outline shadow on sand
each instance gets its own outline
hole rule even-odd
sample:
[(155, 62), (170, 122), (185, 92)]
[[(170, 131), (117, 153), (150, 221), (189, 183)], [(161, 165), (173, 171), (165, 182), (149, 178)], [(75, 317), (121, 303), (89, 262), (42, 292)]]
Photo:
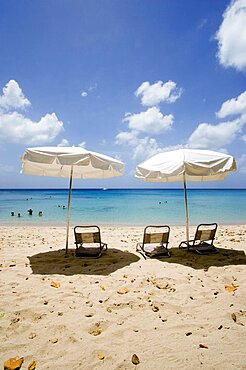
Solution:
[(138, 261), (139, 257), (132, 253), (126, 251), (122, 251), (118, 249), (110, 248), (103, 254), (101, 258), (95, 259), (86, 259), (76, 258), (72, 249), (66, 256), (64, 249), (55, 251), (51, 251), (37, 254), (32, 256), (28, 256), (33, 274), (50, 275), (54, 274), (67, 275), (67, 276), (79, 274), (92, 275), (107, 275), (119, 269)]
[(246, 265), (246, 256), (244, 251), (240, 250), (235, 250), (219, 248), (216, 248), (218, 252), (217, 254), (199, 255), (193, 252), (188, 252), (187, 249), (171, 248), (169, 253), (171, 254), (170, 258), (159, 258), (159, 260), (163, 262), (174, 263), (182, 265), (196, 269), (202, 269), (207, 270), (208, 268), (213, 266), (218, 267), (228, 266), (235, 265)]

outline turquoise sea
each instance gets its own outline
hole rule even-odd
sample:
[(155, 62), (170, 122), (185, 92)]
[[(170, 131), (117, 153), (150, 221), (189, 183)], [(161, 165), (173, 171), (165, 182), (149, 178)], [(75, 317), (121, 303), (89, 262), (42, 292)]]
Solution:
[[(71, 225), (82, 224), (110, 224), (133, 225), (160, 224), (179, 225), (185, 225), (184, 195), (182, 189), (73, 189), (71, 203)], [(29, 225), (33, 224), (52, 225), (65, 225), (67, 216), (67, 204), (68, 190), (56, 189), (36, 189), (8, 190), (0, 190), (0, 224)], [(246, 190), (231, 190), (191, 189), (187, 192), (190, 224), (194, 225), (205, 222), (216, 222), (220, 224), (234, 224), (241, 223), (246, 224)], [(33, 215), (29, 215), (27, 210), (33, 208)], [(43, 217), (38, 216), (39, 211), (43, 211)], [(22, 217), (16, 217), (19, 212)], [(10, 216), (13, 211), (15, 216)]]

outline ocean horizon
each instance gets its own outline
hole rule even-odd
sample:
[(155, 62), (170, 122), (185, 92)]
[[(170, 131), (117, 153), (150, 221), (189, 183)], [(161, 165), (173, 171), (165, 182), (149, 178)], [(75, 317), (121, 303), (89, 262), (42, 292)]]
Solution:
[[(126, 225), (137, 225), (158, 224), (185, 225), (184, 193), (182, 189), (154, 189), (150, 188), (126, 189), (108, 189), (104, 188), (80, 189), (74, 188), (72, 192), (70, 221), (72, 226), (77, 224)], [(67, 209), (68, 189), (0, 189), (0, 225), (65, 225), (67, 218)], [(246, 189), (197, 189), (187, 189), (189, 216), (189, 222), (191, 226), (201, 223), (217, 222), (219, 224), (246, 224)], [(28, 209), (32, 209), (34, 214), (28, 215)], [(37, 215), (42, 210), (42, 216)], [(14, 215), (10, 216), (12, 211)]]

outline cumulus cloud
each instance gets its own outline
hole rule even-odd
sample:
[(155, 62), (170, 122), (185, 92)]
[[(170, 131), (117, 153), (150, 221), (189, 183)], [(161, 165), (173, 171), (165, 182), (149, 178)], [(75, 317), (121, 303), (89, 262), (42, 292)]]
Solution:
[(123, 122), (127, 122), (130, 129), (141, 132), (155, 133), (156, 134), (168, 130), (172, 126), (174, 119), (173, 115), (171, 114), (164, 116), (158, 107), (150, 107), (147, 111), (134, 114), (129, 114), (124, 117)]
[(120, 132), (116, 137), (116, 143), (119, 144), (127, 145), (132, 148), (133, 154), (132, 158), (135, 159), (141, 160), (141, 159), (150, 157), (152, 155), (156, 154), (161, 150), (158, 145), (156, 139), (147, 136), (142, 138), (139, 138), (137, 132), (131, 132), (133, 131), (129, 132)]
[(162, 151), (157, 142), (155, 138), (145, 137), (143, 138), (139, 138), (137, 144), (134, 148), (133, 153), (133, 159), (139, 159), (139, 160), (143, 159), (147, 158), (146, 159)]
[(145, 136), (147, 137), (141, 138), (137, 138), (135, 145), (133, 147), (133, 159), (135, 160), (142, 161), (147, 159), (157, 154), (162, 152), (175, 150), (180, 149), (185, 147), (187, 147), (181, 144), (180, 145), (164, 146), (160, 146), (156, 139), (151, 137)]
[(140, 134), (136, 131), (121, 131), (116, 137), (116, 144), (126, 145), (132, 149), (132, 158), (135, 160), (141, 161), (161, 152), (171, 150), (175, 150), (183, 147), (183, 145), (179, 145), (163, 147), (159, 145), (156, 139), (148, 136), (142, 137), (142, 138), (137, 135)]
[(5, 86), (2, 91), (3, 91), (3, 95), (0, 96), (0, 113), (1, 113), (15, 109), (23, 109), (28, 106), (32, 104), (30, 102), (27, 98), (26, 99), (18, 83), (14, 80), (10, 80)]
[(120, 131), (116, 136), (116, 144), (127, 144), (131, 146), (133, 146), (137, 144), (138, 136), (137, 138), (138, 132), (136, 131)]
[(62, 139), (62, 141), (56, 146), (61, 147), (65, 147), (69, 146), (69, 141), (66, 139)]
[(246, 0), (235, 0), (237, 1), (232, 1), (225, 11), (223, 15), (223, 21), (216, 35), (216, 39), (218, 40), (218, 54), (219, 62), (225, 67), (233, 67), (237, 69), (242, 71), (246, 69), (246, 4)]
[(33, 121), (15, 110), (23, 109), (30, 105), (31, 105), (30, 101), (25, 97), (20, 87), (16, 81), (10, 80), (3, 89), (3, 94), (0, 98), (0, 141), (5, 142), (29, 144), (43, 144), (52, 142), (60, 132), (64, 130), (63, 123), (59, 121), (55, 113), (45, 115), (37, 122)]
[(236, 137), (240, 133), (245, 122), (240, 119), (235, 119), (237, 120), (227, 122), (223, 122), (216, 125), (214, 125), (207, 123), (203, 123), (199, 124), (188, 140), (188, 147), (192, 148), (209, 149), (220, 149), (224, 146), (230, 144)]
[(142, 105), (147, 106), (152, 106), (157, 105), (162, 102), (172, 103), (176, 101), (181, 95), (182, 94), (182, 90), (177, 88), (177, 87), (176, 83), (170, 80), (171, 81), (169, 81), (165, 83), (161, 81), (159, 81), (151, 85), (148, 81), (142, 83), (135, 92), (135, 94), (138, 98), (140, 95)]
[(131, 149), (132, 158), (136, 160), (143, 160), (165, 150), (165, 148), (160, 147), (156, 139), (151, 135), (158, 135), (171, 129), (174, 121), (174, 116), (171, 114), (165, 115), (162, 113), (157, 105), (162, 102), (174, 103), (179, 98), (182, 92), (181, 89), (178, 89), (175, 82), (171, 81), (165, 82), (159, 81), (151, 85), (150, 83), (146, 81), (141, 84), (135, 92), (136, 96), (141, 98), (142, 105), (150, 107), (147, 110), (139, 113), (126, 113), (122, 121), (122, 122), (127, 124), (128, 130), (122, 131), (117, 134), (114, 142), (119, 145), (125, 145)]
[(56, 137), (63, 129), (63, 123), (59, 121), (55, 113), (47, 114), (43, 117), (37, 122), (35, 122), (25, 117), (21, 114), (17, 112), (12, 112), (0, 116), (0, 141), (15, 143), (23, 143), (35, 145), (49, 143), (51, 143)]
[(235, 98), (233, 98), (224, 102), (221, 107), (219, 111), (216, 114), (219, 118), (223, 118), (231, 115), (239, 115), (246, 114), (246, 91), (242, 93), (242, 94)]

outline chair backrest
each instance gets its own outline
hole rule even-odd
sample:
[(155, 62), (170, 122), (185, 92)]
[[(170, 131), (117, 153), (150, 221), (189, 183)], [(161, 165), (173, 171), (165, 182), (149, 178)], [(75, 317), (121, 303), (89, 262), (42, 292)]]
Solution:
[(149, 225), (145, 227), (144, 232), (143, 241), (143, 245), (146, 244), (158, 243), (167, 245), (168, 243), (170, 231), (170, 227), (166, 225), (157, 226), (155, 225)]
[(202, 224), (198, 225), (196, 231), (194, 241), (194, 245), (196, 241), (207, 241), (205, 242), (211, 241), (211, 244), (213, 244), (217, 228), (217, 224), (216, 223), (213, 223), (209, 224)]
[(95, 225), (90, 225), (92, 226), (78, 226), (74, 227), (75, 243), (78, 244), (88, 244), (97, 243), (101, 244), (101, 240), (100, 229), (99, 227)]

